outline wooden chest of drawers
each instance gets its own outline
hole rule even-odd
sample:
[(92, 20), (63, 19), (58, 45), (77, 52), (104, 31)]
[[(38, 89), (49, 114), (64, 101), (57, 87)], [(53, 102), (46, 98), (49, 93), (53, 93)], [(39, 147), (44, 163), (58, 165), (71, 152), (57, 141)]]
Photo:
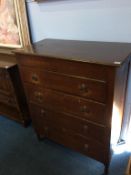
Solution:
[(28, 124), (30, 120), (29, 117), (29, 113), (25, 96), (24, 89), (23, 89), (19, 73), (18, 68), (16, 64), (16, 60), (14, 55), (12, 54), (6, 54), (0, 53), (0, 115), (6, 116), (24, 125), (24, 126)]
[(46, 137), (80, 152), (101, 162), (105, 165), (105, 173), (107, 173), (110, 161), (110, 155), (111, 151), (110, 147), (111, 131), (111, 123), (113, 111), (117, 108), (117, 112), (114, 117), (118, 117), (115, 124), (119, 127), (117, 131), (120, 135), (120, 130), (124, 107), (125, 93), (127, 81), (129, 63), (130, 59), (129, 54), (131, 51), (131, 44), (110, 43), (94, 42), (51, 40), (44, 40), (26, 48), (24, 52), (20, 51), (16, 53), (21, 75), (24, 85), (30, 108), (31, 115), (34, 127), (38, 136), (42, 138)]

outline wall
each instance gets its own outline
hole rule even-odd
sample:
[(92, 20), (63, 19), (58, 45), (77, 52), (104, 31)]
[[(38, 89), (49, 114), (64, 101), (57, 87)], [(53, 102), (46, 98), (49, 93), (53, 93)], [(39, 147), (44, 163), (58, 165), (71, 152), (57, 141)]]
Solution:
[(29, 18), (31, 30), (33, 41), (37, 41), (46, 38), (57, 38), (68, 39), (89, 40), (108, 41), (112, 41), (131, 42), (131, 21), (130, 23), (131, 15), (131, 0), (44, 0), (40, 3), (35, 2), (27, 3), (28, 7)]

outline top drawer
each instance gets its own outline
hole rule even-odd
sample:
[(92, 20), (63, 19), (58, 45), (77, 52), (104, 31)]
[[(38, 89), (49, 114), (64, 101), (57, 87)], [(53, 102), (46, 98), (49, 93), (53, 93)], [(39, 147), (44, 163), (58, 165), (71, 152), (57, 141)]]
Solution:
[(24, 81), (25, 82), (34, 84), (42, 87), (51, 89), (61, 91), (79, 96), (83, 96), (82, 97), (91, 99), (99, 102), (106, 103), (106, 91), (107, 89), (106, 84), (105, 82), (90, 80), (90, 79), (73, 76), (70, 76), (68, 75), (51, 72), (48, 71), (38, 70), (34, 68), (28, 68), (24, 66), (22, 66), (21, 69), (21, 74)]
[(98, 80), (107, 81), (108, 77), (108, 66), (101, 65), (88, 63), (77, 61), (68, 60), (62, 59), (52, 58), (43, 56), (33, 55), (23, 55), (19, 54), (18, 56), (17, 54), (18, 60), (18, 64), (21, 65), (28, 66), (33, 68), (45, 70), (55, 72), (71, 75), (74, 75)]

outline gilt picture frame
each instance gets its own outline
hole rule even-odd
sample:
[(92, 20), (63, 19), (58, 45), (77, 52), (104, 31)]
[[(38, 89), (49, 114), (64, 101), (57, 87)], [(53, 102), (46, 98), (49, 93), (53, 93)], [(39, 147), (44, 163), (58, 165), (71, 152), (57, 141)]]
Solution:
[(25, 46), (30, 44), (30, 37), (28, 23), (27, 17), (25, 0), (0, 0), (0, 50), (5, 49), (13, 49), (22, 48)]

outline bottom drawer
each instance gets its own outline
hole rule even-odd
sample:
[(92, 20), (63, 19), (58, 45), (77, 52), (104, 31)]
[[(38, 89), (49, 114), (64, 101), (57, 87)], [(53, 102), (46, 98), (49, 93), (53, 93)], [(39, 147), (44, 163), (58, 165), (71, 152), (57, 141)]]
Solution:
[(14, 97), (10, 95), (11, 96), (0, 93), (0, 102), (9, 106), (16, 107), (17, 107), (17, 105), (15, 97)]
[(11, 119), (15, 120), (19, 122), (23, 122), (22, 116), (21, 115), (19, 111), (16, 107), (9, 106), (0, 102), (0, 115), (6, 116)]
[(79, 152), (95, 159), (103, 163), (105, 163), (109, 156), (107, 153), (106, 149), (103, 148), (102, 144), (100, 144), (94, 140), (90, 139), (86, 139), (80, 136), (76, 135), (71, 135), (65, 131), (64, 130), (62, 131), (51, 128), (48, 128), (46, 135), (47, 137), (48, 138), (56, 142), (57, 143), (61, 144)]
[[(70, 117), (68, 116), (60, 116), (56, 113), (50, 111), (46, 111), (42, 108), (32, 103), (30, 105), (30, 110), (33, 123), (35, 129), (39, 137), (42, 138), (46, 137), (58, 143), (68, 147), (79, 152), (91, 157), (103, 163), (107, 162), (108, 159), (109, 161), (109, 153), (110, 151), (108, 150), (110, 147), (107, 142), (104, 145), (99, 139), (95, 139), (94, 132), (89, 131), (92, 137), (85, 137), (85, 135), (80, 135), (79, 130), (81, 133), (81, 123), (77, 123), (76, 127), (72, 126), (76, 124), (76, 120), (75, 123), (71, 122), (71, 119), (68, 118), (68, 123), (64, 117)], [(95, 134), (98, 135), (98, 133)]]

